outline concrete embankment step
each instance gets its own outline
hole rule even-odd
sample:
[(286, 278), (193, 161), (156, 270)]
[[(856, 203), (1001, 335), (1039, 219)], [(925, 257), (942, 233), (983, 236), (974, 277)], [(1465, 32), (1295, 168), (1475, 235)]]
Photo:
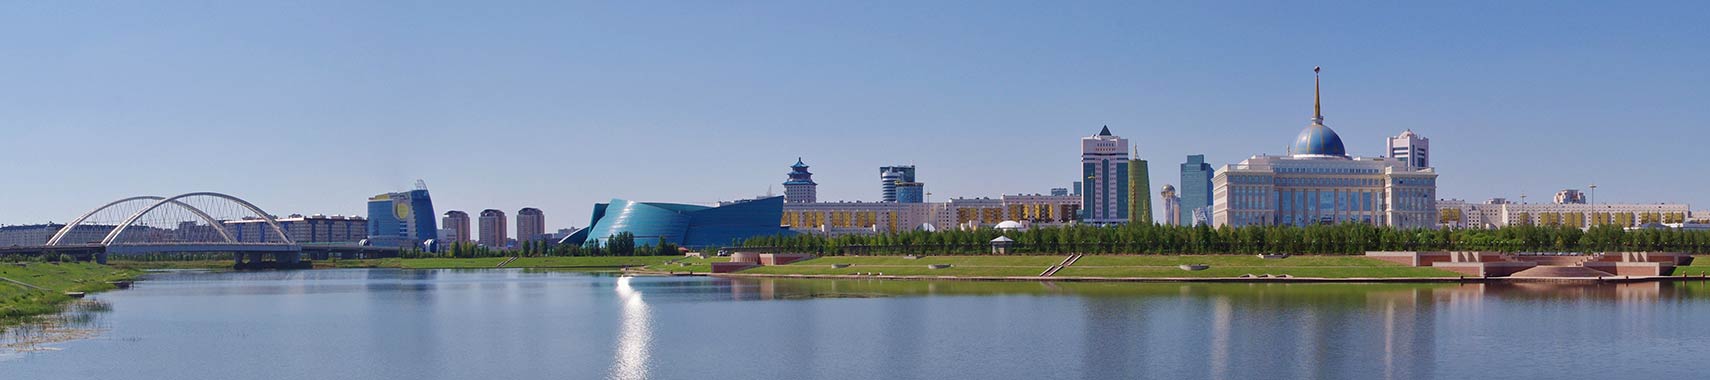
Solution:
[(1041, 277), (1049, 277), (1055, 275), (1058, 271), (1071, 265), (1084, 255), (1079, 254), (1075, 254), (1066, 258), (1057, 265), (1052, 266), (1048, 268), (1039, 275)]
[(517, 259), (517, 257), (508, 257), (507, 259), (500, 263), (495, 266), (495, 268), (502, 268), (506, 266)]
[(1582, 277), (1587, 278), (1606, 277), (1613, 276), (1613, 274), (1589, 268), (1577, 266), (1539, 266), (1517, 272), (1509, 276), (1515, 278), (1565, 278)]
[(14, 284), (31, 289), (43, 291), (47, 291), (48, 289), (37, 286), (19, 281), (3, 277), (0, 277), (0, 281)]

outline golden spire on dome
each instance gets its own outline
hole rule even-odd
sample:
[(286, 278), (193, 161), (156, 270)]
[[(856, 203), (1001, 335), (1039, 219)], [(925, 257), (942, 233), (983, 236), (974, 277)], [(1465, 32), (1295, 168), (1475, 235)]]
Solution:
[(1314, 69), (1315, 77), (1314, 115), (1312, 121), (1316, 124), (1321, 124), (1323, 120), (1321, 109), (1320, 93), (1321, 91), (1319, 82), (1319, 73), (1322, 68), (1316, 65)]

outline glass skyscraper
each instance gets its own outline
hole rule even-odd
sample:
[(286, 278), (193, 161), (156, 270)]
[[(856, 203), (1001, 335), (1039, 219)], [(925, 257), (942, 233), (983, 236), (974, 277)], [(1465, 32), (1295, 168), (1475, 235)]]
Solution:
[(1193, 211), (1200, 208), (1210, 207), (1212, 198), (1212, 179), (1214, 175), (1214, 170), (1211, 165), (1207, 164), (1203, 155), (1189, 155), (1184, 163), (1180, 165), (1180, 175), (1181, 185), (1179, 189), (1179, 213), (1177, 223), (1183, 226), (1190, 226), (1194, 225)]

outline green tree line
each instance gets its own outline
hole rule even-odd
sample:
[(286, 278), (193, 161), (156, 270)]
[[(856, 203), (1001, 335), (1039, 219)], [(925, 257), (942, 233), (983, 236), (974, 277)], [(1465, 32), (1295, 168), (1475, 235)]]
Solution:
[(605, 239), (605, 243), (601, 244), (592, 240), (583, 245), (565, 244), (555, 244), (545, 241), (526, 241), (514, 249), (497, 249), (478, 245), (471, 242), (459, 242), (447, 243), (437, 252), (414, 250), (402, 252), (400, 256), (406, 258), (448, 257), (453, 258), (500, 257), (518, 256), (523, 257), (568, 256), (648, 256), (681, 255), (679, 248), (661, 237), (655, 241), (642, 243), (638, 245), (634, 234), (629, 232), (621, 232)]
[(1015, 241), (1008, 251), (1012, 254), (1244, 254), (1267, 253), (1352, 255), (1372, 251), (1442, 250), (1520, 252), (1579, 252), (1658, 251), (1710, 253), (1710, 231), (1690, 231), (1667, 229), (1645, 229), (1629, 231), (1609, 225), (1584, 230), (1568, 227), (1514, 226), (1497, 229), (1398, 229), (1358, 224), (1297, 226), (1196, 227), (1139, 224), (1116, 226), (1096, 226), (1084, 225), (1036, 228), (1024, 231), (979, 230), (971, 231), (908, 231), (882, 234), (829, 236), (808, 234), (764, 236), (744, 240), (743, 248), (826, 254), (991, 254), (991, 240), (1004, 235)]

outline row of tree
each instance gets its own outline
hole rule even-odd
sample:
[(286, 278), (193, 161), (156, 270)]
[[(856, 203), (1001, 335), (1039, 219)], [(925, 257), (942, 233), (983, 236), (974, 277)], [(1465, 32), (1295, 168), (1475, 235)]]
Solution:
[(993, 239), (1004, 235), (1014, 240), (1008, 251), (1013, 254), (1105, 253), (1110, 254), (1243, 254), (1266, 253), (1312, 254), (1362, 254), (1367, 251), (1444, 250), (1531, 252), (1667, 251), (1710, 254), (1710, 231), (1689, 231), (1669, 229), (1642, 229), (1629, 231), (1616, 226), (1602, 226), (1584, 230), (1569, 227), (1515, 226), (1496, 229), (1426, 229), (1406, 230), (1360, 224), (1297, 226), (1195, 227), (1141, 224), (1117, 226), (1097, 226), (1083, 225), (1039, 228), (1023, 231), (980, 230), (970, 231), (912, 231), (871, 235), (848, 235), (832, 236), (805, 234), (754, 237), (741, 244), (750, 249), (841, 254), (990, 254)]
[(399, 256), (407, 258), (449, 257), (453, 258), (504, 257), (517, 256), (526, 257), (563, 256), (640, 256), (677, 255), (681, 254), (678, 246), (662, 238), (652, 242), (647, 242), (638, 245), (634, 234), (629, 232), (622, 232), (604, 239), (604, 244), (591, 240), (587, 244), (580, 245), (530, 241), (515, 249), (498, 249), (482, 246), (469, 242), (448, 243), (437, 252), (414, 250), (401, 252)]

